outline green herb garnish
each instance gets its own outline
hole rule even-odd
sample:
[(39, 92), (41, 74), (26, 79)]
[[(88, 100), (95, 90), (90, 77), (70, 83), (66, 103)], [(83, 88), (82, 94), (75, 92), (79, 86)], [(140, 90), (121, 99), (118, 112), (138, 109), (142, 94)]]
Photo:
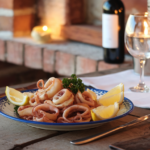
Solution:
[(18, 111), (17, 111), (19, 107), (19, 106), (16, 105), (14, 108), (14, 110), (18, 115)]
[(75, 95), (78, 91), (78, 90), (82, 93), (85, 89), (85, 85), (83, 84), (81, 79), (77, 78), (75, 74), (72, 74), (71, 77), (73, 78), (63, 78), (62, 83), (63, 83), (63, 87), (68, 89), (71, 90)]

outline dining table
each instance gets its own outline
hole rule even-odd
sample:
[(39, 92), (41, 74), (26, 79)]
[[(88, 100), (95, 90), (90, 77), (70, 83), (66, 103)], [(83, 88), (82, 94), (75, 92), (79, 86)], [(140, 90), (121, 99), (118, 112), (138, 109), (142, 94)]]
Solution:
[[(28, 126), (27, 124), (10, 119), (0, 114), (0, 150), (110, 150), (110, 145), (118, 145), (115, 143), (120, 143), (120, 147), (122, 145), (124, 147), (128, 145), (132, 145), (134, 142), (134, 146), (138, 149), (138, 144), (142, 143), (145, 144), (150, 143), (145, 139), (149, 138), (150, 132), (150, 119), (137, 124), (120, 130), (98, 139), (85, 144), (77, 145), (71, 144), (70, 141), (90, 136), (99, 133), (105, 132), (119, 126), (131, 121), (145, 115), (150, 114), (150, 110), (148, 109), (138, 107), (134, 107), (133, 111), (124, 117), (105, 123), (100, 126), (88, 129), (79, 130), (71, 131), (65, 131), (45, 130)], [(78, 75), (78, 77), (91, 77), (102, 76), (114, 73), (133, 68), (133, 66), (129, 66), (131, 67), (126, 67), (109, 70), (92, 73), (85, 74), (81, 75)], [(36, 84), (34, 81), (30, 83), (26, 83), (17, 85), (10, 86), (19, 90), (23, 90), (35, 88)], [(5, 96), (5, 86), (0, 88), (1, 97)], [(120, 149), (124, 149), (124, 148), (120, 148)], [(119, 145), (118, 148), (119, 149)]]

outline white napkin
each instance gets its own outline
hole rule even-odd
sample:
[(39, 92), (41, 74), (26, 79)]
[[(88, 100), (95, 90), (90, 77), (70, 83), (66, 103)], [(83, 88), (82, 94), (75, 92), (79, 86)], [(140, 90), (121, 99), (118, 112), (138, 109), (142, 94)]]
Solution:
[[(90, 85), (96, 88), (105, 90), (109, 90), (113, 88), (119, 84), (122, 83), (124, 84), (125, 92), (124, 90), (125, 97), (129, 99), (133, 102), (134, 106), (140, 107), (143, 108), (150, 108), (150, 93), (143, 93), (133, 92), (128, 88), (135, 86), (139, 83), (140, 79), (140, 78), (139, 74), (135, 73), (134, 70), (127, 70), (125, 71), (113, 74), (103, 76), (91, 77), (83, 77), (81, 78), (84, 84), (89, 85)], [(149, 87), (150, 87), (150, 76), (145, 76), (144, 79), (145, 84)]]

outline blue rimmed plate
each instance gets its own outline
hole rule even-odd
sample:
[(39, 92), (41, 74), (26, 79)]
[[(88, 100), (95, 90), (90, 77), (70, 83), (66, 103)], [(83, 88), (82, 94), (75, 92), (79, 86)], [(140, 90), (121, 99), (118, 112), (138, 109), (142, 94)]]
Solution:
[[(8, 118), (16, 121), (21, 122), (33, 127), (48, 130), (66, 131), (80, 130), (92, 128), (97, 127), (103, 124), (103, 123), (107, 123), (107, 122), (115, 120), (123, 117), (129, 114), (133, 109), (133, 104), (129, 99), (125, 98), (124, 97), (124, 102), (122, 103), (120, 107), (124, 107), (124, 111), (122, 111), (120, 115), (113, 118), (108, 119), (104, 120), (96, 121), (87, 122), (79, 123), (50, 123), (40, 122), (24, 120), (18, 117), (14, 110), (14, 105), (9, 102), (6, 96), (2, 98), (0, 98), (0, 114)], [(99, 96), (104, 94), (108, 91), (92, 88), (88, 88), (93, 91)], [(38, 89), (33, 89), (31, 90), (27, 90), (21, 92), (34, 92)]]

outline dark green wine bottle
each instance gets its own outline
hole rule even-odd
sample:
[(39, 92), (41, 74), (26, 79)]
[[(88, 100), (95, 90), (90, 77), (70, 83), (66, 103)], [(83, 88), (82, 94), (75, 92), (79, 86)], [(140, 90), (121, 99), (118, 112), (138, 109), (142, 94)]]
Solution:
[(107, 0), (103, 5), (102, 24), (102, 44), (104, 51), (104, 61), (108, 63), (112, 63), (116, 64), (123, 63), (124, 61), (124, 37), (125, 19), (125, 9), (123, 4), (121, 0)]

